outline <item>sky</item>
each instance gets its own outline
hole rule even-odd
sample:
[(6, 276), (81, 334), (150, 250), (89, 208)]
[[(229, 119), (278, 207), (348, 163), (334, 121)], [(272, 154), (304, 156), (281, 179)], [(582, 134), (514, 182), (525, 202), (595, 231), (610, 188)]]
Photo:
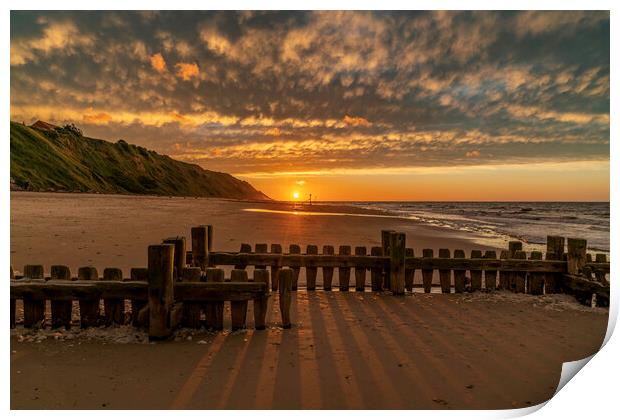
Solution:
[(39, 119), (58, 124), (74, 122), (90, 137), (127, 141), (211, 170), (233, 173), (275, 199), (291, 200), (296, 192), (303, 201), (311, 193), (314, 200), (443, 200), (588, 201), (609, 200), (610, 88), (610, 12), (342, 12), (336, 11), (314, 12), (61, 12), (11, 11), (11, 120), (30, 123)]

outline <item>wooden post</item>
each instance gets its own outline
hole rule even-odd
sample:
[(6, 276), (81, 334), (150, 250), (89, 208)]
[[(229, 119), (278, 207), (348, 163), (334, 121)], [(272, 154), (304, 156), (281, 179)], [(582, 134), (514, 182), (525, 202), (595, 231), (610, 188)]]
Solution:
[[(442, 293), (451, 293), (451, 270), (439, 269), (439, 276)], [(450, 249), (439, 249), (438, 254), (439, 258), (445, 258), (450, 259)]]
[[(498, 289), (503, 290), (510, 290), (510, 275), (508, 271), (503, 270), (499, 272), (499, 284)], [(502, 250), (500, 253), (500, 259), (503, 260), (509, 259), (509, 251), (507, 250)]]
[(207, 231), (207, 249), (209, 254), (212, 251), (213, 247), (214, 237), (214, 229), (213, 225), (206, 225)]
[(202, 273), (200, 268), (198, 267), (184, 267), (182, 273), (181, 277), (183, 280), (183, 282), (199, 282), (201, 281)]
[[(389, 256), (390, 254), (389, 246), (390, 242), (390, 234), (396, 231), (393, 230), (381, 230), (381, 237), (383, 252), (383, 256)], [(390, 283), (390, 266), (388, 263), (384, 268), (383, 289), (387, 290), (391, 290)]]
[[(36, 328), (43, 327), (45, 322), (45, 300), (37, 300), (27, 299), (23, 298), (24, 322), (24, 328)], [(45, 282), (44, 270), (42, 265), (24, 265), (23, 278), (26, 279), (37, 279)]]
[(586, 256), (587, 242), (585, 239), (569, 238), (567, 240), (567, 270), (569, 274), (580, 275), (584, 266), (586, 262)]
[[(203, 305), (199, 302), (184, 302), (183, 307), (183, 315), (181, 323), (184, 327), (195, 329), (200, 328), (201, 320), (201, 312)], [(183, 282), (197, 282), (206, 281), (206, 278), (202, 277), (201, 269), (198, 267), (190, 267), (195, 271), (187, 272), (186, 273), (183, 278)], [(206, 268), (206, 272), (212, 269), (210, 268)], [(205, 312), (206, 314), (206, 307)]]
[[(79, 299), (80, 317), (80, 324), (81, 328), (87, 328), (97, 326), (99, 322), (100, 310), (100, 298), (94, 299)], [(91, 266), (87, 266), (78, 268), (78, 280), (89, 281), (98, 281), (98, 272), (96, 268)]]
[[(356, 291), (361, 291), (362, 293), (365, 289), (366, 277), (366, 267), (357, 266), (355, 269), (355, 273)], [(355, 256), (364, 256), (368, 253), (366, 247), (362, 246), (356, 246), (355, 249)]]
[[(508, 248), (508, 259), (515, 259), (515, 253), (522, 250), (522, 243), (519, 241), (509, 241)], [(517, 275), (516, 271), (507, 271), (506, 275), (508, 283), (508, 289), (514, 292), (516, 287)]]
[[(413, 292), (413, 283), (414, 281), (415, 269), (411, 268), (405, 268), (405, 287), (408, 292)], [(413, 258), (414, 256), (414, 249), (412, 248), (406, 248), (405, 251), (405, 266), (406, 264), (406, 259), (409, 258)]]
[[(547, 236), (547, 245), (546, 260), (556, 260), (560, 261), (563, 260), (565, 245), (565, 238), (558, 236)], [(560, 288), (562, 273), (547, 273), (545, 276), (545, 294), (561, 293), (561, 286)]]
[[(482, 288), (482, 270), (470, 270), (470, 277), (471, 281), (470, 292), (480, 291)], [(472, 250), (470, 256), (471, 259), (482, 259), (482, 252), (479, 250)]]
[[(144, 300), (139, 300), (133, 299), (131, 302), (131, 321), (132, 325), (137, 327), (142, 325), (138, 316), (139, 312), (148, 306), (148, 301)], [(148, 282), (148, 268), (144, 267), (137, 268), (131, 268), (130, 275), (131, 281), (141, 281)]]
[(193, 260), (192, 265), (196, 267), (200, 267), (204, 271), (208, 264), (208, 230), (207, 226), (203, 226), (191, 227), (192, 247), (192, 258)]
[[(249, 244), (242, 243), (240, 247), (240, 253), (251, 253), (251, 245)], [(233, 267), (236, 269), (246, 269), (247, 266), (244, 264), (238, 264)]]
[(183, 268), (185, 267), (186, 253), (186, 244), (185, 237), (173, 237), (164, 239), (163, 242), (165, 244), (172, 244), (175, 246), (174, 261), (174, 269), (173, 273), (174, 281), (182, 281)]
[[(113, 324), (122, 325), (124, 324), (124, 299), (104, 299), (104, 305), (105, 325), (109, 326)], [(122, 270), (117, 268), (105, 268), (103, 274), (103, 281), (122, 281), (123, 279)]]
[[(63, 327), (67, 330), (71, 329), (72, 306), (72, 301), (68, 300), (51, 300), (51, 308), (52, 328), (55, 329)], [(51, 280), (58, 280), (71, 281), (71, 275), (69, 267), (62, 265), (52, 265), (50, 271)]]
[[(246, 328), (246, 324), (248, 301), (231, 301), (230, 304), (231, 308), (231, 312), (232, 330), (234, 331)], [(231, 282), (248, 282), (248, 276), (246, 270), (236, 269), (231, 270)]]
[[(223, 330), (224, 302), (211, 302), (205, 304), (205, 315), (207, 328), (218, 330)], [(205, 276), (206, 282), (224, 282), (224, 269), (208, 268), (205, 272)]]
[[(485, 287), (486, 291), (493, 291), (496, 289), (497, 279), (497, 270), (485, 270), (484, 273), (485, 283)], [(483, 258), (487, 259), (496, 260), (497, 256), (496, 251), (490, 250), (486, 250)]]
[[(10, 328), (15, 328), (16, 324), (16, 319), (15, 321), (16, 315), (16, 299), (10, 299)], [(11, 280), (15, 279), (14, 271), (11, 265), (10, 268), (10, 278)]]
[[(268, 253), (268, 245), (265, 243), (259, 243), (255, 244), (255, 253), (260, 254), (264, 254)], [(257, 265), (256, 264), (255, 269), (266, 269), (266, 265)], [(272, 272), (271, 278), (273, 281), (274, 277)]]
[(162, 244), (148, 246), (148, 294), (149, 316), (149, 339), (155, 340), (167, 338), (171, 334), (170, 319), (170, 310), (174, 303), (174, 284), (173, 279), (174, 257), (175, 246), (172, 244)]
[(405, 286), (405, 261), (406, 235), (401, 232), (392, 232), (390, 235), (389, 250), (390, 248), (390, 284), (392, 293), (399, 295), (404, 294)]
[[(465, 286), (466, 270), (454, 270), (454, 283), (455, 293), (463, 293), (465, 290)], [(454, 259), (465, 259), (465, 251), (458, 249), (454, 250)]]
[(516, 251), (521, 251), (522, 249), (522, 242), (518, 241), (509, 241), (508, 248), (510, 254), (510, 258), (514, 258), (514, 255)]
[[(513, 274), (513, 288), (514, 292), (519, 293), (526, 293), (526, 272), (522, 271), (514, 271)], [(514, 254), (514, 259), (522, 259), (522, 260), (526, 259), (526, 253), (520, 250), (516, 250)]]
[(266, 325), (266, 315), (268, 310), (269, 288), (269, 272), (264, 269), (254, 269), (253, 281), (266, 284), (265, 293), (262, 297), (254, 299), (253, 307), (254, 309), (255, 329), (260, 330), (264, 330)]
[[(293, 277), (292, 290), (295, 291), (298, 289), (298, 283), (300, 271), (300, 266), (296, 265), (290, 267), (293, 271)], [(301, 254), (301, 248), (299, 245), (295, 244), (290, 244), (289, 247), (289, 254), (293, 255), (297, 255)]]
[[(339, 291), (349, 291), (350, 280), (351, 268), (349, 267), (338, 267)], [(346, 256), (351, 256), (351, 246), (345, 245), (341, 245), (339, 248), (339, 255)]]
[(291, 269), (281, 269), (279, 276), (280, 283), (279, 290), (279, 299), (280, 309), (282, 320), (282, 328), (287, 329), (291, 327), (290, 310), (291, 302), (291, 298), (292, 278), (293, 274)]
[[(545, 277), (544, 273), (532, 272), (528, 274), (528, 286), (527, 293), (534, 295), (542, 295), (544, 291), (544, 285)], [(542, 260), (542, 253), (539, 251), (532, 251), (530, 255), (530, 260)]]
[[(277, 291), (279, 286), (279, 279), (278, 281), (279, 272), (282, 267), (281, 262), (271, 266), (272, 288), (273, 291)], [(281, 258), (282, 254), (282, 246), (279, 244), (271, 244), (271, 254), (278, 254)]]
[[(323, 279), (323, 290), (327, 291), (331, 291), (332, 287), (332, 280), (334, 269), (333, 267), (322, 267)], [(323, 248), (323, 255), (334, 255), (334, 247), (330, 245), (324, 245)]]
[[(594, 273), (597, 281), (603, 284), (608, 284), (607, 280), (605, 276), (605, 272), (602, 270), (595, 270)], [(595, 256), (595, 262), (598, 263), (607, 263), (607, 259), (606, 255), (601, 253), (597, 253)]]
[[(308, 291), (315, 291), (316, 287), (317, 267), (309, 265), (306, 265), (305, 269), (306, 275), (306, 287)], [(318, 245), (307, 245), (306, 252), (307, 255), (318, 255)]]
[[(433, 269), (422, 269), (421, 272), (422, 272), (424, 292), (426, 293), (430, 293), (432, 287)], [(423, 249), (423, 253), (422, 258), (433, 258), (433, 249)]]
[[(383, 275), (383, 268), (371, 268), (371, 290), (377, 292), (382, 291)], [(371, 255), (374, 256), (379, 256), (379, 257), (383, 256), (383, 247), (376, 246), (371, 248)]]

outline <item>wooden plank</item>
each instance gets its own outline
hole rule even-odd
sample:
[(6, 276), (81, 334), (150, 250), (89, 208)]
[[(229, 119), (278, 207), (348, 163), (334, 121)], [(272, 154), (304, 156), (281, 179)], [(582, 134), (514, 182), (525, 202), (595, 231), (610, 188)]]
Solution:
[[(306, 277), (306, 287), (308, 291), (312, 291), (316, 289), (317, 267), (310, 265), (306, 263), (305, 265)], [(307, 245), (306, 254), (310, 256), (317, 255), (318, 253), (318, 245)]]
[(201, 281), (202, 273), (200, 268), (198, 267), (184, 267), (182, 271), (181, 279), (185, 282), (196, 282)]
[(585, 239), (573, 238), (567, 238), (567, 273), (570, 274), (577, 275), (581, 274), (586, 262), (586, 256), (587, 242)]
[[(24, 323), (24, 328), (40, 328), (44, 326), (45, 320), (45, 300), (33, 299), (28, 297), (23, 299)], [(44, 279), (44, 270), (42, 265), (24, 265), (23, 278), (26, 279)]]
[[(514, 271), (513, 274), (513, 285), (512, 290), (517, 293), (526, 293), (526, 271)], [(521, 259), (526, 260), (526, 253), (520, 250), (516, 250), (514, 254), (514, 259)]]
[[(411, 268), (408, 268), (406, 262), (405, 263), (405, 287), (407, 291), (412, 292), (413, 290), (413, 285), (415, 273), (415, 269)], [(412, 248), (406, 248), (405, 251), (405, 258), (413, 258), (414, 256), (414, 249)]]
[(279, 272), (282, 267), (282, 246), (279, 244), (271, 244), (271, 254), (275, 255), (277, 259), (271, 266), (271, 278), (272, 280), (271, 285), (273, 291), (277, 291), (279, 286), (279, 282), (278, 278)]
[[(466, 271), (462, 269), (457, 269), (459, 270), (454, 270), (454, 283), (455, 293), (464, 293), (466, 284)], [(455, 259), (465, 259), (465, 252), (460, 249), (456, 249), (453, 254)]]
[[(104, 298), (104, 321), (106, 326), (110, 326), (114, 324), (118, 325), (122, 325), (125, 323), (124, 304), (124, 299), (118, 299)], [(118, 268), (105, 268), (103, 274), (103, 281), (116, 281), (123, 282), (123, 277), (122, 270)]]
[[(530, 273), (528, 276), (528, 282), (527, 293), (534, 295), (543, 295), (544, 291), (545, 274), (541, 273)], [(530, 255), (530, 260), (542, 260), (542, 253), (538, 251), (532, 251)]]
[(147, 299), (147, 286), (146, 282), (122, 281), (124, 282), (76, 280), (78, 281), (56, 280), (52, 280), (45, 282), (38, 280), (31, 281), (20, 279), (11, 282), (10, 294), (11, 298), (20, 299), (26, 297), (41, 300), (57, 300), (61, 301), (76, 300), (92, 300), (102, 298), (120, 299), (124, 298), (133, 299)]
[[(224, 299), (220, 297), (219, 301), (212, 303), (208, 303), (204, 306), (205, 312), (206, 324), (207, 328), (213, 329), (218, 331), (223, 330), (224, 304)], [(224, 283), (224, 270), (215, 268), (208, 268), (205, 272), (206, 286), (210, 286), (211, 284), (226, 285), (231, 285)], [(198, 291), (194, 290), (184, 296), (186, 301), (190, 297), (199, 300), (206, 300), (211, 297), (219, 297), (212, 294), (208, 294), (202, 297)], [(183, 296), (183, 291), (177, 290), (179, 295)]]
[[(60, 300), (51, 300), (51, 307), (52, 329), (63, 328), (67, 330), (71, 329), (72, 307), (72, 301)], [(51, 281), (60, 280), (71, 281), (71, 273), (68, 266), (60, 265), (52, 265), (50, 271)]]
[[(236, 301), (231, 301), (231, 310), (232, 330), (234, 331), (246, 328), (246, 324), (247, 310), (248, 304), (247, 300), (240, 300)], [(231, 282), (235, 282), (248, 283), (248, 276), (246, 270), (236, 269), (231, 270)]]
[[(90, 295), (93, 297), (80, 299), (79, 298), (80, 319), (80, 328), (86, 328), (93, 327), (98, 325), (100, 321), (100, 296)], [(86, 266), (78, 268), (78, 281), (92, 281), (94, 282), (98, 281), (98, 273), (96, 268), (91, 266)]]
[(253, 279), (249, 280), (263, 285), (264, 293), (261, 293), (259, 297), (255, 297), (253, 301), (255, 329), (260, 330), (264, 330), (266, 326), (266, 316), (268, 308), (268, 304), (269, 294), (267, 293), (269, 289), (269, 273), (267, 270), (256, 269), (254, 270)]
[[(293, 277), (292, 290), (295, 291), (298, 289), (298, 283), (300, 271), (300, 265), (298, 264), (292, 264), (289, 266), (293, 271)], [(289, 247), (289, 254), (294, 255), (300, 255), (301, 253), (301, 247), (297, 244), (290, 244)]]
[(292, 278), (293, 274), (291, 269), (286, 268), (281, 270), (279, 276), (280, 283), (279, 290), (279, 302), (282, 321), (282, 328), (286, 329), (291, 328), (290, 310), (291, 302), (291, 298)]
[[(473, 292), (480, 291), (482, 288), (482, 270), (470, 270), (470, 291)], [(472, 250), (470, 255), (471, 259), (482, 259), (482, 252), (479, 250)]]
[[(565, 249), (565, 238), (558, 236), (547, 236), (546, 251), (546, 260), (562, 260)], [(561, 293), (561, 288), (562, 276), (555, 274), (549, 274), (545, 276), (545, 294)]]
[[(367, 269), (364, 267), (355, 267), (355, 280), (356, 288), (355, 286), (356, 291), (362, 292), (365, 290), (366, 278), (366, 273)], [(365, 256), (367, 252), (367, 248), (363, 246), (355, 246), (355, 255), (360, 256)]]
[(208, 246), (208, 227), (203, 225), (194, 227), (191, 228), (192, 248), (192, 265), (196, 267), (200, 267), (204, 271), (209, 263)]
[(170, 317), (170, 310), (174, 302), (174, 287), (173, 276), (174, 254), (174, 245), (168, 244), (148, 246), (148, 294), (149, 316), (149, 339), (155, 340), (167, 338), (171, 334)]
[[(371, 271), (371, 290), (377, 292), (382, 291), (383, 277), (383, 267), (375, 267), (370, 269)], [(371, 248), (371, 255), (377, 257), (383, 257), (383, 247), (376, 246)]]
[[(497, 270), (484, 270), (485, 291), (494, 291), (497, 286)], [(490, 250), (486, 250), (483, 258), (491, 260), (496, 260), (497, 256), (496, 251)]]
[(390, 235), (390, 241), (389, 245), (390, 253), (390, 285), (392, 293), (398, 295), (404, 294), (405, 288), (405, 263), (406, 237), (405, 233), (399, 232), (392, 232)]
[[(442, 293), (451, 293), (451, 270), (440, 269), (439, 272), (439, 277), (441, 288)], [(445, 258), (450, 259), (450, 249), (439, 249), (438, 254), (439, 258)]]
[[(148, 307), (148, 302), (146, 298), (147, 292), (146, 293), (147, 287), (145, 288), (144, 297), (143, 299), (137, 298), (131, 298), (131, 324), (136, 327), (142, 326), (146, 326), (146, 324), (141, 324), (138, 315), (141, 310)], [(148, 267), (135, 267), (130, 269), (130, 278), (132, 282), (144, 282), (146, 286), (147, 281), (148, 282)]]
[(566, 274), (562, 276), (562, 285), (563, 289), (572, 294), (590, 295), (597, 294), (597, 304), (601, 302), (598, 298), (599, 296), (602, 298), (602, 302), (609, 304), (610, 291), (610, 287), (602, 285), (597, 282), (588, 280), (581, 276)]
[[(431, 292), (433, 273), (433, 268), (423, 268), (422, 271), (423, 284), (425, 293), (429, 293)], [(423, 249), (423, 258), (433, 258), (433, 249)]]
[[(381, 230), (381, 237), (383, 252), (383, 256), (389, 257), (390, 255), (389, 244), (390, 246), (390, 234), (396, 231), (393, 230)], [(384, 275), (383, 282), (383, 288), (386, 290), (391, 290), (390, 283), (390, 265), (388, 262), (383, 268)]]
[[(350, 284), (351, 268), (347, 267), (339, 267), (338, 269), (339, 291), (349, 291)], [(347, 257), (351, 256), (351, 246), (347, 245), (341, 245), (339, 248), (339, 255)]]
[[(510, 273), (507, 271), (503, 270), (499, 272), (499, 280), (498, 289), (503, 290), (510, 290)], [(508, 250), (502, 250), (500, 253), (500, 260), (504, 261), (508, 259), (510, 255)]]
[[(322, 267), (323, 281), (323, 290), (327, 291), (331, 291), (332, 285), (333, 271), (334, 271), (333, 267), (324, 266)], [(334, 247), (330, 245), (324, 245), (323, 248), (323, 255), (327, 255), (329, 256), (334, 255)]]
[(185, 237), (179, 236), (164, 239), (163, 242), (165, 244), (171, 244), (175, 246), (174, 253), (174, 262), (173, 275), (174, 281), (182, 281), (182, 277), (183, 269), (185, 266), (186, 244)]

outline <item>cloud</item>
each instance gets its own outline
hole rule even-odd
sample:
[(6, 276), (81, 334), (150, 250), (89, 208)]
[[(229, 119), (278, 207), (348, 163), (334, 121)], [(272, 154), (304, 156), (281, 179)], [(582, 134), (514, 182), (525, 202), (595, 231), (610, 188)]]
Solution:
[(166, 71), (166, 63), (161, 53), (157, 53), (150, 56), (150, 62), (152, 67), (157, 71), (161, 73), (162, 72)]
[(185, 63), (181, 62), (176, 64), (177, 70), (177, 75), (183, 79), (183, 80), (187, 81), (194, 77), (197, 77), (199, 73), (199, 68), (197, 64), (193, 63)]
[(480, 152), (478, 150), (475, 150), (471, 151), (467, 151), (465, 155), (470, 158), (473, 157), (480, 157)]
[(347, 125), (352, 126), (358, 126), (369, 127), (372, 125), (367, 119), (360, 117), (353, 117), (347, 115), (343, 118), (343, 122)]

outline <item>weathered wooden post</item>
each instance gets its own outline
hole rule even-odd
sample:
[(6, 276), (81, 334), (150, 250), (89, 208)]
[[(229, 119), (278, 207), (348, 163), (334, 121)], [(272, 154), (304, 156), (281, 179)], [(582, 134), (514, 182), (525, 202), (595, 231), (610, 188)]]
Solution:
[(203, 225), (201, 226), (193, 227), (191, 228), (192, 246), (192, 265), (200, 268), (204, 271), (208, 264), (208, 227)]
[[(594, 271), (595, 276), (597, 281), (603, 284), (608, 284), (604, 271), (599, 269)], [(595, 256), (595, 262), (598, 263), (607, 263), (607, 259), (606, 255), (601, 253), (597, 253)]]
[[(306, 264), (305, 270), (306, 274), (306, 287), (308, 291), (315, 291), (316, 287), (317, 267), (311, 264)], [(307, 245), (306, 252), (307, 255), (318, 255), (318, 245)]]
[[(381, 268), (371, 268), (371, 290), (377, 292), (382, 291), (383, 278), (383, 274), (384, 268), (380, 267)], [(376, 246), (371, 248), (371, 256), (382, 257), (383, 255), (383, 247)]]
[[(366, 275), (366, 267), (358, 264), (355, 269), (355, 273), (356, 291), (365, 291)], [(355, 256), (364, 256), (368, 253), (366, 247), (362, 246), (355, 246)]]
[[(148, 300), (144, 300), (132, 299), (131, 304), (131, 321), (133, 326), (139, 326), (146, 325), (147, 321), (147, 316), (143, 323), (139, 316), (139, 315), (142, 310), (148, 310)], [(137, 268), (131, 268), (130, 273), (130, 281), (137, 281), (148, 282), (148, 268), (144, 267), (139, 267)]]
[(567, 240), (567, 270), (568, 274), (580, 275), (584, 266), (586, 262), (586, 254), (587, 242), (585, 239), (569, 238)]
[[(39, 300), (27, 299), (23, 298), (24, 320), (24, 328), (37, 328), (43, 326), (45, 321), (45, 300)], [(44, 269), (42, 265), (24, 265), (23, 278), (28, 280), (35, 279), (45, 282)]]
[(279, 272), (282, 267), (281, 261), (282, 253), (282, 246), (279, 244), (271, 244), (271, 253), (279, 256), (277, 263), (271, 265), (271, 270), (272, 282), (271, 286), (273, 291), (277, 291), (279, 286), (279, 282), (278, 278)]
[[(424, 293), (431, 293), (433, 274), (433, 269), (424, 269), (424, 267), (421, 271), (422, 273)], [(422, 258), (433, 258), (433, 253), (434, 255), (433, 249), (423, 249), (423, 253)]]
[(287, 268), (288, 269), (281, 269), (279, 277), (280, 282), (279, 291), (279, 301), (282, 320), (282, 328), (287, 329), (291, 327), (290, 311), (291, 301), (292, 275), (293, 276), (292, 270)]
[[(542, 295), (544, 291), (544, 287), (545, 275), (539, 272), (530, 272), (528, 276), (528, 293), (534, 295)], [(530, 255), (530, 260), (542, 260), (542, 253), (539, 251), (532, 251)]]
[[(240, 253), (243, 254), (247, 253), (247, 254), (251, 253), (251, 246), (250, 244), (242, 243), (240, 247)], [(237, 264), (233, 266), (236, 269), (246, 269), (247, 265), (245, 264)]]
[[(508, 246), (508, 259), (516, 259), (515, 253), (522, 250), (522, 243), (519, 241), (509, 241)], [(516, 271), (511, 270), (507, 271), (506, 275), (509, 287), (509, 291), (510, 290), (514, 292), (516, 287), (517, 275)]]
[[(447, 269), (439, 269), (439, 277), (441, 289), (442, 293), (451, 293), (451, 277), (450, 279), (451, 270)], [(439, 249), (438, 256), (440, 258), (450, 259), (450, 249)]]
[(415, 268), (407, 268), (407, 258), (414, 258), (414, 248), (406, 248), (405, 251), (405, 287), (408, 292), (413, 292), (413, 285), (415, 272)]
[[(300, 266), (296, 264), (294, 264), (289, 267), (293, 270), (293, 279), (292, 290), (295, 291), (298, 289), (298, 283), (300, 271)], [(290, 244), (289, 247), (289, 254), (294, 255), (300, 255), (301, 253), (301, 247), (297, 244)]]
[[(470, 292), (480, 291), (482, 288), (482, 270), (470, 270), (471, 285), (470, 286)], [(470, 256), (471, 259), (482, 259), (482, 252), (479, 250), (472, 250)]]
[[(113, 324), (122, 325), (124, 324), (124, 299), (104, 299), (104, 305), (105, 325), (109, 326)], [(103, 281), (122, 281), (123, 277), (122, 270), (118, 268), (105, 268), (103, 274)]]
[[(350, 280), (351, 268), (348, 266), (344, 267), (340, 266), (338, 269), (339, 291), (349, 291)], [(339, 255), (344, 256), (351, 256), (351, 246), (345, 245), (341, 245), (339, 248)]]
[[(51, 300), (51, 308), (52, 328), (55, 329), (63, 327), (68, 331), (71, 327), (72, 305), (72, 300)], [(71, 279), (70, 267), (62, 265), (52, 265), (50, 271), (51, 280), (59, 280), (70, 281)]]
[[(80, 319), (80, 324), (81, 328), (89, 328), (97, 325), (99, 321), (100, 307), (100, 298), (96, 298), (92, 299), (79, 299)], [(86, 266), (78, 268), (78, 280), (83, 281), (98, 281), (98, 272), (96, 268), (91, 266)]]
[[(547, 241), (546, 260), (554, 260), (559, 261), (563, 260), (565, 245), (565, 238), (558, 236), (547, 236)], [(545, 276), (545, 294), (561, 293), (561, 287), (560, 287), (562, 275), (561, 273), (547, 273)]]
[[(486, 291), (493, 291), (496, 289), (497, 277), (497, 270), (485, 270), (484, 273), (485, 283), (485, 287)], [(483, 259), (496, 260), (497, 258), (496, 251), (490, 250), (486, 250)]]
[[(389, 243), (390, 245), (390, 234), (396, 231), (393, 230), (381, 230), (381, 237), (383, 252), (383, 256), (390, 256)], [(390, 265), (389, 263), (384, 267), (383, 276), (383, 288), (386, 290), (391, 290), (390, 283)]]
[[(517, 293), (526, 293), (526, 271), (514, 271), (513, 274), (513, 282), (514, 286), (513, 290)], [(514, 259), (521, 260), (526, 260), (526, 253), (521, 250), (517, 250), (514, 254)]]
[(404, 294), (405, 286), (405, 260), (406, 238), (405, 233), (399, 232), (391, 232), (389, 246), (390, 254), (390, 284), (392, 293), (397, 295)]
[[(246, 328), (246, 323), (248, 302), (245, 300), (240, 301), (230, 301), (231, 308), (231, 312), (232, 330), (234, 331)], [(231, 270), (231, 282), (248, 282), (248, 276), (246, 270), (236, 269)]]
[(174, 263), (174, 269), (173, 273), (174, 281), (182, 281), (182, 276), (183, 270), (185, 266), (186, 254), (186, 244), (185, 237), (181, 237), (177, 236), (164, 239), (163, 242), (165, 244), (172, 244), (175, 246)]
[[(213, 247), (214, 235), (214, 229), (213, 225), (206, 225), (207, 231), (207, 249), (208, 253), (212, 252)], [(209, 264), (210, 268), (213, 265)]]
[(148, 294), (149, 316), (149, 339), (155, 340), (167, 338), (171, 334), (170, 317), (170, 310), (174, 303), (174, 284), (173, 280), (174, 258), (174, 244), (162, 244), (148, 246)]
[[(462, 270), (454, 270), (454, 283), (455, 293), (463, 293), (465, 290), (465, 285), (466, 271), (461, 269)], [(465, 259), (465, 254), (464, 250), (456, 249), (454, 252), (454, 259)]]
[[(218, 330), (223, 330), (224, 306), (224, 301), (220, 302), (212, 302), (206, 303), (204, 307), (205, 311), (206, 324), (207, 328)], [(206, 282), (224, 282), (224, 269), (208, 268), (205, 273)]]
[[(16, 299), (10, 299), (10, 328), (15, 328), (16, 324)], [(13, 280), (15, 279), (14, 271), (11, 265), (10, 268), (10, 279)]]
[(268, 310), (269, 288), (269, 272), (264, 269), (254, 269), (253, 281), (260, 283), (265, 283), (265, 295), (259, 298), (254, 299), (253, 303), (255, 324), (255, 329), (260, 330), (265, 329), (266, 323), (266, 315)]
[[(323, 291), (331, 291), (332, 287), (332, 281), (334, 269), (333, 266), (322, 266), (323, 282)], [(323, 255), (334, 255), (334, 247), (330, 245), (324, 245), (323, 248)]]
[[(510, 276), (509, 271), (505, 270), (500, 270), (499, 275), (499, 284), (498, 288), (501, 290), (510, 290), (511, 285), (510, 284)], [(500, 260), (505, 260), (509, 259), (509, 255), (510, 255), (508, 250), (502, 250), (500, 253)]]
[[(183, 303), (183, 311), (182, 326), (190, 328), (199, 328), (201, 321), (201, 314), (202, 304), (197, 302), (188, 301)], [(183, 283), (190, 282), (203, 282), (207, 280), (202, 275), (200, 267), (186, 267), (184, 270), (184, 274), (182, 277)], [(206, 268), (206, 270), (210, 270), (210, 268)]]
[[(255, 253), (258, 254), (264, 254), (268, 253), (268, 244), (264, 243), (259, 243), (255, 244)], [(265, 269), (268, 267), (265, 265), (255, 265), (255, 269)], [(273, 271), (271, 274), (271, 280), (273, 281), (274, 280)]]

